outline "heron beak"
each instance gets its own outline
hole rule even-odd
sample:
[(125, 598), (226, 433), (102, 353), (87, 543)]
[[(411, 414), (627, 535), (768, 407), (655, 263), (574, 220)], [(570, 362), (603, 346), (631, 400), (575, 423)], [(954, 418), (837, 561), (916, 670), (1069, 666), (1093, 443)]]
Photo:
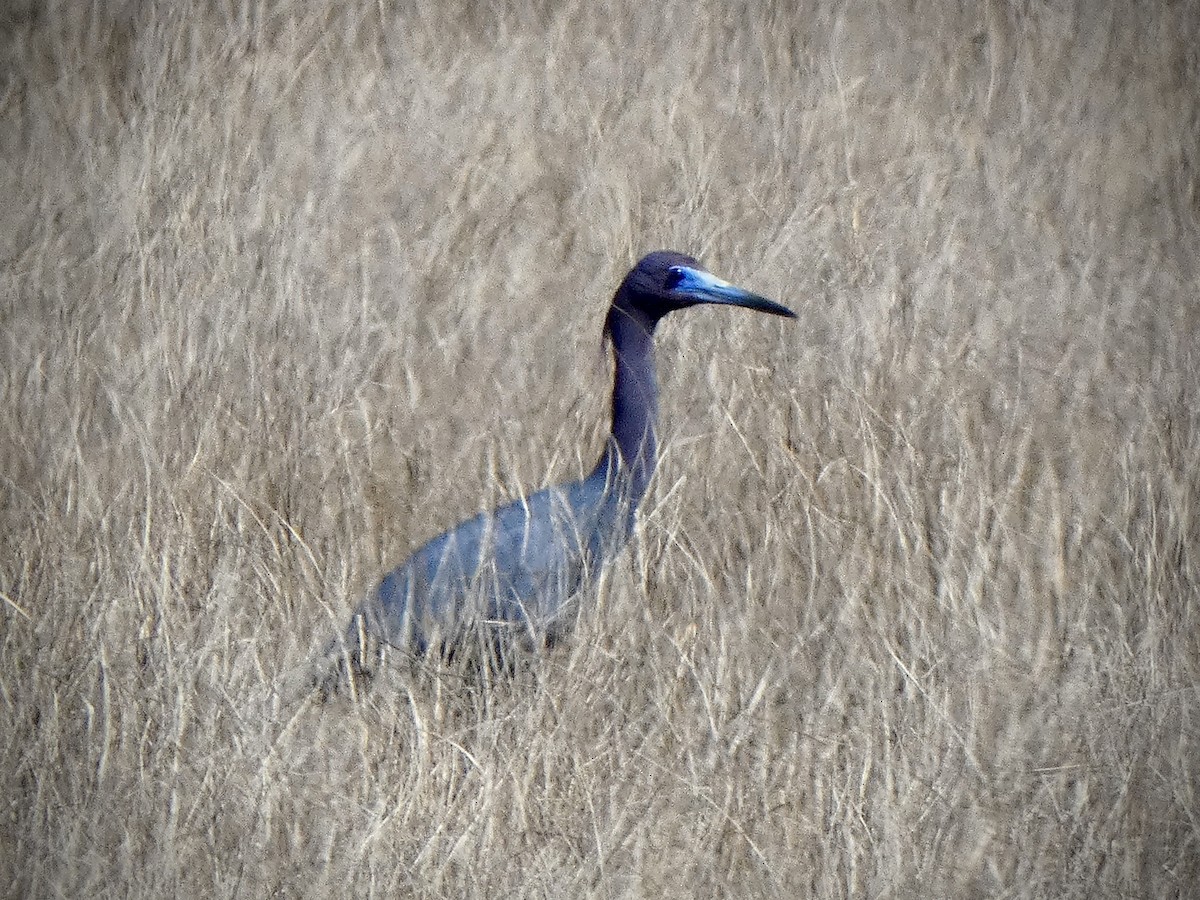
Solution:
[(795, 318), (796, 314), (787, 307), (755, 294), (748, 292), (705, 271), (687, 266), (673, 266), (669, 271), (675, 282), (672, 291), (685, 298), (692, 304), (719, 304), (737, 306), (784, 317)]

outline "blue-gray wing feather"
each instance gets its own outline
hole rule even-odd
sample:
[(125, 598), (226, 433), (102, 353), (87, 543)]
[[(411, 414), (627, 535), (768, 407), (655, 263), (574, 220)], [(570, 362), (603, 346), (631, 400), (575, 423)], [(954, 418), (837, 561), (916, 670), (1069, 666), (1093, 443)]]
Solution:
[(482, 624), (498, 631), (516, 631), (532, 642), (561, 627), (568, 601), (596, 574), (599, 565), (627, 541), (634, 515), (605, 479), (594, 477), (542, 491), (492, 512), (481, 514), (428, 541), (403, 564), (386, 576), (360, 607), (358, 617), (369, 632), (386, 643), (422, 653), (435, 646), (445, 649), (461, 639), (464, 633)]

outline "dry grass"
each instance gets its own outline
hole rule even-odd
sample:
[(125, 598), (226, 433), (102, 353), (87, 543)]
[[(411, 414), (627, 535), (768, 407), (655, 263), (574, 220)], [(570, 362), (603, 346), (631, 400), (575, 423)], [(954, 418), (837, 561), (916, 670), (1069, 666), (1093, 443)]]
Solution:
[[(12, 896), (1185, 897), (1200, 884), (1200, 292), (1200, 14), (1194, 4), (911, 4), (775, 4), (695, 15), (691, 4), (488, 3), (232, 3), (10, 4), (1, 16), (0, 590), (2, 594), (0, 892)], [(482, 504), (582, 472), (601, 448), (607, 369), (598, 334), (611, 287), (640, 252), (663, 246), (694, 252), (720, 273), (801, 310), (795, 325), (733, 311), (697, 310), (669, 319), (661, 334), (666, 452), (635, 546), (606, 581), (572, 642), (513, 684), (467, 692), (449, 678), (408, 684), (399, 676), (358, 703), (301, 700), (287, 687), (385, 565)]]

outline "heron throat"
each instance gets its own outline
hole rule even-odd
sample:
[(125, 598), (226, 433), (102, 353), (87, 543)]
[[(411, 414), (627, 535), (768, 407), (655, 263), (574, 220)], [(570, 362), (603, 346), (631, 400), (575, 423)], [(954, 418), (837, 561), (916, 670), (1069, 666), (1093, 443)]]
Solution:
[[(658, 411), (658, 388), (653, 349), (653, 332), (657, 319), (615, 307), (608, 319), (607, 329), (612, 341), (615, 369), (612, 402), (612, 427), (610, 444), (598, 467), (608, 468), (615, 461), (629, 501), (636, 507), (645, 492), (657, 462), (656, 431)], [(611, 460), (614, 448), (619, 455), (619, 460)]]

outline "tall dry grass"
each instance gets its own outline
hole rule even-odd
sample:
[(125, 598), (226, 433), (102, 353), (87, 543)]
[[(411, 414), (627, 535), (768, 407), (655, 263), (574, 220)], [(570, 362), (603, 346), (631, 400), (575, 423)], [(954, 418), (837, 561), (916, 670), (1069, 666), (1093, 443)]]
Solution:
[[(1200, 515), (1197, 249), (1200, 175), (1200, 14), (1194, 4), (775, 4), (701, 8), (682, 3), (233, 3), (11, 4), (1, 14), (0, 608), (2, 612), (0, 892), (12, 896), (370, 896), (1189, 897), (1200, 884)], [(800, 309), (797, 325), (706, 309), (670, 318), (661, 333), (665, 455), (634, 546), (598, 588), (573, 640), (513, 682), (470, 691), (454, 680), (393, 678), (358, 702), (315, 703), (295, 678), (378, 574), (426, 537), (485, 505), (585, 470), (602, 444), (608, 371), (598, 334), (611, 288), (643, 250), (686, 249), (726, 276)]]

